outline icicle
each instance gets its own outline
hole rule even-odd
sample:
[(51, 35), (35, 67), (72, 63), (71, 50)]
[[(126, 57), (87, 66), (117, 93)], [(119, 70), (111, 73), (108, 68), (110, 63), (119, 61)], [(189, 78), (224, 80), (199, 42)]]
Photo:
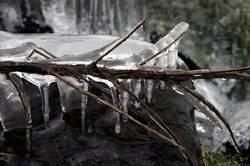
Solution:
[(43, 113), (44, 123), (45, 128), (48, 128), (49, 126), (49, 116), (50, 112), (49, 107), (49, 87), (51, 83), (56, 82), (56, 81), (55, 77), (47, 75), (46, 76), (37, 74), (33, 74), (23, 73), (23, 79), (24, 79), (29, 82), (33, 84), (34, 85), (36, 85), (39, 90), (40, 95), (42, 103), (42, 109)]
[[(121, 97), (122, 99), (121, 98), (122, 102), (122, 107), (124, 112), (128, 113), (129, 97), (129, 93), (126, 91), (122, 91)], [(133, 92), (132, 82), (131, 79), (126, 79), (128, 80), (123, 80), (124, 84), (128, 89), (129, 91)], [(127, 122), (128, 121), (127, 117), (123, 116), (122, 117), (123, 122)]]
[[(128, 113), (128, 108), (129, 96), (128, 92), (124, 91), (122, 91), (122, 103), (123, 111), (127, 113)], [(128, 121), (127, 117), (123, 116), (122, 117), (123, 122), (127, 122)]]
[[(77, 99), (79, 98), (75, 99), (77, 95), (78, 98), (78, 92), (73, 88), (64, 83), (63, 81), (59, 80), (57, 82), (59, 90), (61, 105), (62, 111), (65, 113), (71, 108), (75, 100), (79, 100)], [(82, 84), (77, 81), (77, 80), (71, 77), (65, 77), (65, 78), (73, 83), (78, 86), (82, 86)]]
[(146, 83), (147, 93), (147, 99), (148, 103), (151, 103), (152, 99), (153, 84), (153, 80), (146, 80), (147, 85)]
[(49, 126), (49, 115), (50, 111), (49, 106), (49, 85), (46, 84), (42, 86), (38, 86), (41, 98), (42, 104), (42, 109), (43, 113), (44, 123), (45, 128), (48, 128)]
[[(110, 89), (111, 94), (112, 98), (113, 105), (117, 107), (119, 107), (119, 97), (117, 89), (114, 87), (113, 83), (107, 80), (96, 77), (95, 77), (88, 75), (89, 78), (97, 82), (101, 82), (107, 85)], [(115, 116), (115, 131), (118, 135), (119, 134), (121, 129), (120, 118), (120, 114), (115, 112), (114, 114)]]
[[(110, 88), (111, 92), (112, 100), (114, 106), (118, 107), (119, 103), (118, 102), (118, 98), (119, 100), (118, 96), (117, 92), (118, 92), (116, 88), (114, 86)], [(118, 135), (119, 134), (121, 129), (120, 118), (120, 114), (116, 112), (115, 113), (115, 131)]]
[[(88, 100), (88, 97), (86, 95), (82, 95), (81, 98), (81, 128), (82, 132), (85, 132), (86, 130), (86, 112)], [(84, 81), (83, 82), (83, 89), (84, 91), (88, 91), (89, 87), (88, 83)], [(88, 78), (86, 77), (85, 77), (86, 79)]]
[(135, 86), (134, 93), (136, 97), (139, 97), (139, 93), (141, 92), (141, 79), (139, 79), (135, 81)]
[(59, 91), (60, 97), (61, 108), (63, 113), (67, 113), (66, 112), (67, 105), (65, 101), (66, 101), (67, 94), (65, 88), (63, 87), (67, 87), (68, 88), (65, 84), (65, 83), (60, 80), (58, 80), (57, 83)]
[(133, 81), (130, 79), (127, 80), (128, 87), (131, 92), (133, 92)]
[[(139, 97), (139, 95), (141, 91), (141, 79), (137, 79), (139, 80), (135, 80), (135, 84), (134, 93), (136, 97)], [(140, 107), (140, 103), (137, 101), (135, 101), (135, 107), (138, 108)]]
[(160, 89), (163, 90), (165, 89), (165, 85), (166, 85), (165, 81), (160, 81)]
[(29, 155), (31, 153), (32, 141), (32, 118), (31, 113), (30, 106), (28, 102), (27, 97), (24, 90), (22, 81), (21, 79), (26, 77), (20, 72), (11, 72), (9, 75), (11, 79), (16, 86), (19, 90), (20, 94), (20, 98), (21, 96), (27, 110), (26, 111), (27, 117), (26, 134), (26, 149)]
[[(169, 68), (170, 69), (176, 69), (177, 65), (177, 61), (178, 47), (179, 42), (181, 39), (181, 35), (182, 35), (187, 31), (189, 26), (187, 23), (183, 22), (177, 24), (169, 33), (158, 41), (155, 45), (160, 49), (166, 48), (168, 46), (172, 43), (173, 43), (168, 50), (164, 53), (162, 54), (167, 54), (169, 55), (163, 57), (165, 60), (165, 57), (166, 57), (167, 62), (165, 67)], [(175, 43), (172, 42), (176, 41), (175, 42)], [(163, 61), (165, 61), (164, 60), (160, 60)]]
[(168, 55), (167, 58), (167, 68), (172, 69), (176, 69), (177, 65), (178, 49), (178, 45), (180, 40), (179, 40), (173, 44), (169, 49)]

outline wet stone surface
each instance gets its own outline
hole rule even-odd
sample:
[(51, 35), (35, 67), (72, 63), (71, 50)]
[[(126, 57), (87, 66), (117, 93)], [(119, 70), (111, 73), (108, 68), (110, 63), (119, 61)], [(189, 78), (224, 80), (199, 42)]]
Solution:
[[(247, 161), (249, 162), (250, 141), (250, 115), (249, 111), (250, 103), (249, 101), (243, 101), (245, 102), (240, 102), (236, 104), (232, 105), (231, 105), (223, 111), (223, 114), (231, 127), (232, 130), (235, 136), (237, 142), (241, 150), (242, 156), (249, 159)], [(220, 150), (231, 153), (236, 153), (233, 147), (232, 141), (229, 137), (225, 137), (225, 134), (217, 129), (215, 129), (213, 133), (213, 151)]]
[[(121, 165), (128, 166), (132, 165), (143, 166), (170, 165), (174, 166), (183, 165), (190, 165), (189, 163), (174, 146), (166, 143), (130, 122), (125, 123), (121, 122), (121, 132), (116, 134), (114, 128), (114, 114), (110, 109), (90, 99), (88, 103), (87, 114), (87, 128), (88, 132), (84, 133), (80, 131), (81, 122), (79, 117), (80, 113), (80, 104), (63, 116), (64, 121), (55, 118), (50, 124), (50, 128), (47, 129), (34, 126), (37, 130), (33, 131), (33, 140), (32, 153), (30, 157), (24, 157), (25, 151), (25, 147), (20, 146), (25, 144), (24, 136), (21, 129), (5, 133), (5, 138), (9, 140), (3, 146), (4, 152), (16, 154), (6, 165), (44, 166), (49, 165), (62, 165), (81, 166), (90, 165), (117, 166)], [(182, 144), (187, 150), (195, 165), (201, 165), (200, 146), (196, 133), (194, 123), (192, 107), (184, 101), (183, 97), (168, 87), (166, 90), (154, 89), (152, 103), (152, 107), (176, 134)], [(150, 126), (157, 128), (153, 123), (140, 108), (136, 108), (131, 104), (129, 112), (133, 117)], [(50, 90), (55, 92), (50, 94), (51, 101), (57, 100), (58, 95), (55, 87)], [(95, 89), (91, 88), (90, 90), (99, 96), (108, 99), (108, 97)], [(58, 106), (54, 106), (53, 112), (59, 111), (54, 115), (60, 115), (60, 110)], [(37, 118), (34, 118), (34, 121), (39, 120), (39, 115), (36, 114)], [(61, 104), (55, 101), (55, 105)]]

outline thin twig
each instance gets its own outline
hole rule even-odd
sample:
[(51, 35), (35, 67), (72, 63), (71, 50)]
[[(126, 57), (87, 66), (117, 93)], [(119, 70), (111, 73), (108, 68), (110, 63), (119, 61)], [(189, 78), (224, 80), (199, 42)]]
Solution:
[(36, 49), (33, 49), (31, 53), (30, 52), (29, 56), (25, 57), (29, 60), (34, 54), (35, 53), (37, 53), (44, 57), (44, 58), (49, 59), (50, 59), (50, 57), (54, 58), (53, 55), (44, 49), (40, 48), (38, 49), (41, 49), (45, 52), (51, 56), (48, 56), (39, 50), (35, 48)]
[[(168, 47), (169, 48), (182, 37), (185, 33), (184, 31), (183, 33), (182, 33), (173, 41), (167, 46), (162, 49), (156, 53), (145, 60), (138, 65), (142, 65), (142, 66), (152, 59), (156, 57), (162, 53), (166, 51), (167, 51)], [(166, 57), (168, 55), (167, 53)]]
[(243, 67), (231, 69), (221, 70), (213, 70), (215, 71), (200, 69), (202, 70), (194, 70), (186, 71), (182, 70), (168, 71), (163, 71), (162, 68), (152, 67), (141, 67), (137, 69), (120, 69), (101, 67), (103, 66), (94, 67), (89, 64), (60, 64), (54, 63), (52, 58), (52, 60), (45, 60), (37, 62), (31, 61), (18, 62), (6, 61), (0, 62), (0, 73), (8, 73), (13, 71), (28, 72), (42, 74), (49, 74), (42, 68), (47, 68), (53, 70), (62, 75), (69, 76), (68, 70), (73, 70), (75, 74), (80, 74), (87, 73), (90, 75), (99, 77), (104, 78), (99, 72), (99, 70), (112, 76), (116, 78), (125, 79), (131, 78), (132, 79), (141, 79), (139, 78), (148, 79), (152, 79), (168, 81), (174, 81), (178, 82), (183, 81), (194, 79), (223, 78), (228, 78), (242, 80), (250, 81), (250, 74), (244, 74), (238, 73), (248, 70), (250, 70), (250, 66)]
[[(143, 109), (151, 119), (152, 121), (156, 123), (156, 125), (162, 129), (166, 134), (178, 144), (184, 148), (179, 142), (173, 131), (168, 127), (158, 114), (151, 109), (144, 101), (140, 100), (139, 99), (133, 92), (128, 89), (121, 83), (118, 80), (114, 79), (111, 77), (100, 71), (106, 78), (108, 80), (113, 83), (113, 85), (117, 87), (119, 89), (121, 89), (125, 91), (138, 102), (145, 108), (145, 110)], [(193, 164), (192, 161), (191, 157), (187, 151), (186, 150), (184, 151), (181, 149), (179, 149), (181, 154)], [(155, 118), (156, 116), (156, 120)]]
[(152, 133), (169, 143), (172, 144), (181, 149), (184, 151), (186, 150), (181, 146), (176, 143), (176, 142), (171, 139), (167, 138), (167, 137), (151, 128), (144, 124), (140, 122), (125, 112), (119, 109), (108, 102), (89, 92), (85, 91), (78, 87), (74, 85), (74, 84), (67, 80), (62, 76), (53, 71), (48, 71), (50, 74), (55, 76), (62, 81), (76, 90), (80, 93), (89, 97), (95, 100), (96, 101), (101, 103), (109, 107), (114, 111), (119, 113), (126, 117), (131, 121), (138, 125), (139, 126)]
[(216, 114), (216, 115), (223, 123), (226, 127), (229, 132), (232, 139), (235, 145), (236, 149), (237, 152), (240, 153), (240, 149), (237, 143), (233, 133), (230, 126), (226, 120), (221, 114), (217, 108), (211, 103), (203, 97), (203, 96), (196, 92), (182, 85), (180, 86), (183, 87), (186, 91), (199, 100), (205, 104), (212, 112)]
[(100, 61), (112, 51), (124, 42), (138, 29), (142, 26), (144, 25), (145, 21), (143, 20), (139, 22), (139, 24), (138, 22), (136, 26), (125, 35), (116, 41), (115, 42), (113, 46), (109, 49), (103, 53), (102, 54), (94, 63), (95, 63), (95, 65)]
[[(76, 74), (70, 70), (69, 70), (65, 73), (69, 73), (69, 76), (71, 76), (75, 77), (80, 80), (82, 79), (83, 80), (94, 87), (100, 90), (105, 94), (108, 96), (109, 96), (111, 95), (97, 84), (93, 83), (80, 75), (81, 74)], [(51, 59), (58, 58), (58, 57), (47, 51), (44, 51), (46, 49), (44, 49), (40, 47), (38, 48), (43, 50), (43, 51), (49, 55), (49, 56), (46, 55), (39, 51), (40, 52), (35, 52), (37, 53), (46, 59)], [(34, 50), (29, 54), (31, 55), (27, 56), (27, 59), (30, 59), (34, 54), (33, 55), (34, 51)], [(85, 72), (84, 74), (86, 75)]]
[[(183, 152), (184, 147), (179, 144), (177, 140), (175, 135), (173, 133), (164, 122), (159, 116), (159, 115), (155, 113), (155, 112), (151, 110), (151, 108), (147, 106), (144, 102), (140, 101), (141, 104), (147, 109), (146, 112), (149, 116), (163, 131), (167, 133), (168, 137), (169, 135), (171, 139), (175, 141), (175, 143), (182, 147), (183, 149), (180, 148), (181, 152), (185, 158), (187, 156), (189, 161), (192, 163), (191, 159), (189, 155), (186, 151), (185, 149)], [(110, 80), (113, 84), (119, 88), (119, 87), (126, 91), (132, 96), (136, 99), (135, 100), (139, 101), (139, 100), (131, 91), (126, 88), (116, 80)], [(70, 71), (72, 75), (79, 79), (81, 79), (87, 82), (89, 82), (88, 80), (81, 76), (74, 73), (69, 70), (69, 73)], [(164, 128), (152, 115), (156, 116), (167, 129)], [(54, 56), (50, 58), (52, 58), (57, 57), (52, 54), (50, 54)], [(50, 59), (45, 56), (41, 55), (47, 59)], [(109, 79), (108, 75), (107, 77), (106, 75), (107, 79)], [(98, 89), (100, 89), (99, 86)]]
[[(172, 131), (168, 128), (167, 130), (159, 124), (162, 129), (166, 132), (167, 132), (170, 137), (174, 140), (176, 144), (178, 144), (174, 137), (176, 137), (171, 135), (173, 135)], [(150, 114), (148, 111), (146, 111), (152, 119), (153, 118), (157, 123), (157, 119), (156, 121), (152, 116), (151, 114), (153, 114), (156, 115), (163, 123), (163, 121), (157, 114), (150, 110), (150, 109), (144, 102), (143, 105), (152, 113)], [(121, 87), (134, 97), (135, 97), (136, 100), (139, 100), (133, 93), (120, 84), (119, 87)], [(74, 75), (76, 74), (72, 72), (71, 74), (75, 76), (75, 77), (79, 79), (83, 79), (84, 81), (88, 81), (89, 83), (89, 81), (82, 77), (78, 75)], [(51, 58), (49, 57), (45, 55), (45, 57), (42, 53), (41, 55), (47, 59), (49, 59)], [(116, 83), (112, 82), (118, 86), (117, 81)], [(53, 55), (53, 57), (50, 57), (52, 58), (57, 57)], [(167, 131), (168, 129), (170, 132), (170, 133)], [(33, 55), (28, 56), (30, 57)], [(70, 70), (69, 72), (71, 72)], [(40, 55), (40, 52), (39, 53)]]
[[(153, 116), (152, 118), (152, 115), (157, 117), (161, 122), (162, 123), (164, 123), (162, 119), (160, 118), (158, 114), (156, 114), (153, 110), (152, 112), (151, 108), (146, 105), (147, 104), (142, 101), (144, 100), (139, 100), (139, 98), (132, 92), (128, 89), (121, 83), (118, 80), (114, 79), (106, 74), (100, 71), (106, 78), (108, 80), (114, 84), (114, 86), (115, 86), (119, 89), (121, 89), (125, 91), (138, 102), (144, 107), (146, 108), (146, 112), (152, 120), (158, 123), (156, 119), (155, 120)], [(168, 134), (168, 136), (170, 136), (173, 140), (175, 137), (172, 131), (167, 127), (167, 129), (165, 129), (162, 125), (158, 124), (160, 128)]]

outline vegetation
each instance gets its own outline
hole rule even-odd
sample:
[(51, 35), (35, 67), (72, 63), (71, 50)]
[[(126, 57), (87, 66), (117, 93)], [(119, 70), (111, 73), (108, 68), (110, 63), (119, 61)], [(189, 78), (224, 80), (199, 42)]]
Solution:
[[(215, 154), (210, 154), (208, 157), (208, 163), (213, 166), (238, 166), (242, 165), (240, 163), (239, 156), (234, 154), (230, 154), (218, 153), (213, 153)], [(245, 165), (248, 166), (250, 166), (250, 164)]]

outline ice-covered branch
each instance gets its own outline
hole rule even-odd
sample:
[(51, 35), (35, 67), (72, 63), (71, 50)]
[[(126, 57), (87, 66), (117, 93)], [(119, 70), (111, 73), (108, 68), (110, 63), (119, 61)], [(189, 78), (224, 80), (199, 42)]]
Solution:
[(185, 70), (163, 70), (162, 68), (154, 67), (141, 67), (130, 69), (126, 69), (110, 68), (102, 66), (95, 67), (90, 64), (57, 64), (52, 61), (47, 61), (33, 62), (14, 62), (10, 61), (0, 62), (0, 73), (9, 73), (14, 71), (18, 71), (30, 73), (49, 74), (47, 70), (52, 70), (65, 76), (69, 75), (68, 70), (73, 71), (77, 74), (82, 74), (87, 73), (91, 75), (103, 78), (103, 75), (98, 71), (101, 71), (116, 78), (126, 79), (130, 78), (137, 79), (145, 78), (143, 79), (153, 79), (169, 81), (184, 81), (192, 79), (197, 79), (220, 78), (226, 78), (250, 81), (250, 75), (242, 72), (250, 70), (250, 66), (221, 70), (207, 70), (207, 69), (184, 71)]

